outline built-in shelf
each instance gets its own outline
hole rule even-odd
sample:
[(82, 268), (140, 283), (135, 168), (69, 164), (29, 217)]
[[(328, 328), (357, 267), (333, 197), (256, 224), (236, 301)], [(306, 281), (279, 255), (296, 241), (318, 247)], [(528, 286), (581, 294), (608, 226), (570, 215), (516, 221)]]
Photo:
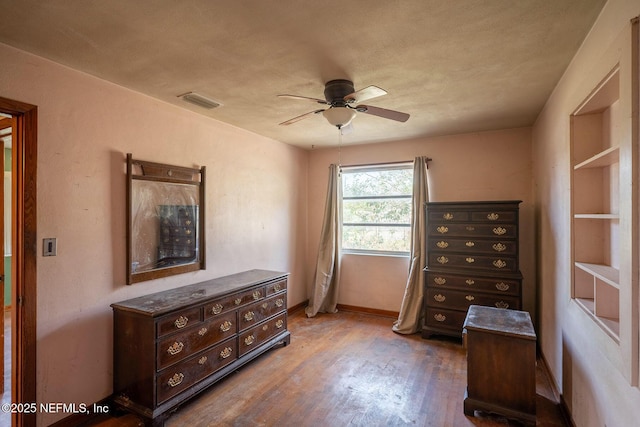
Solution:
[(579, 163), (574, 166), (574, 170), (589, 168), (602, 167), (609, 166), (615, 163), (619, 163), (619, 146), (613, 146), (603, 151), (598, 153), (590, 158)]
[(613, 220), (619, 220), (619, 216), (618, 214), (596, 213), (585, 213), (581, 214), (574, 214), (574, 218), (579, 219), (592, 219)]
[(589, 315), (590, 315), (595, 322), (617, 343), (619, 343), (620, 329), (620, 323), (619, 319), (613, 319), (595, 315), (595, 303), (593, 299), (581, 298), (576, 298), (575, 300), (578, 305)]
[(594, 277), (599, 279), (616, 288), (617, 290), (619, 287), (619, 270), (610, 266), (599, 264), (588, 263), (580, 262), (575, 262), (575, 266), (580, 269)]

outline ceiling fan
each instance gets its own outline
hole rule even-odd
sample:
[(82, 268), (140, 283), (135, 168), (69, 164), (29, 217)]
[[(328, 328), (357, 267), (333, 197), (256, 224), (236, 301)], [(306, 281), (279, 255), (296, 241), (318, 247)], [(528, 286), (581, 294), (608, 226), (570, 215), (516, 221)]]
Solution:
[(360, 102), (388, 94), (386, 91), (376, 86), (369, 86), (357, 91), (354, 90), (354, 86), (351, 81), (342, 79), (328, 81), (325, 85), (324, 93), (325, 99), (322, 99), (288, 94), (278, 95), (278, 97), (308, 100), (321, 104), (328, 105), (328, 108), (318, 109), (301, 115), (280, 123), (280, 125), (289, 125), (316, 114), (322, 113), (329, 123), (340, 129), (350, 124), (357, 112), (376, 116), (401, 122), (405, 122), (409, 119), (410, 115), (405, 113), (367, 105), (359, 104)]

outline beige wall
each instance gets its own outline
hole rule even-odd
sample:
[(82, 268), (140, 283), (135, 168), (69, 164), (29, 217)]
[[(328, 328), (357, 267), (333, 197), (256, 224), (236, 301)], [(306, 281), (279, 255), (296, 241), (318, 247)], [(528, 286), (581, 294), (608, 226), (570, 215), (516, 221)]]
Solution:
[[(321, 149), (311, 152), (309, 160), (309, 236), (308, 283), (312, 283), (324, 208), (329, 164), (339, 162), (344, 165), (412, 160), (417, 156), (424, 155), (432, 158), (428, 172), (431, 201), (510, 200), (521, 200), (521, 239), (520, 250), (521, 268), (524, 278), (524, 308), (535, 315), (535, 303), (534, 216), (532, 184), (531, 139), (530, 129), (522, 128), (492, 132), (487, 132), (377, 144), (348, 146), (348, 134), (344, 138), (344, 144), (341, 149)], [(401, 304), (408, 270), (408, 257), (345, 255), (343, 259), (339, 299), (340, 304), (398, 312)], [(357, 117), (354, 122), (357, 133)]]
[[(630, 20), (640, 13), (640, 3), (636, 0), (609, 0), (597, 21), (540, 115), (533, 129), (534, 166), (537, 225), (539, 232), (539, 259), (540, 315), (541, 333), (538, 341), (577, 426), (594, 427), (619, 427), (637, 425), (640, 415), (640, 393), (637, 387), (632, 386), (622, 373), (629, 362), (624, 360), (618, 347), (572, 302), (570, 296), (571, 276), (570, 193), (570, 165), (569, 116), (602, 78), (620, 61), (621, 92), (620, 109), (625, 126), (621, 134), (621, 162), (630, 153), (632, 144), (637, 147), (638, 141), (631, 141), (630, 128), (631, 117), (630, 86), (631, 77), (630, 62)], [(638, 305), (637, 294), (635, 300), (623, 302), (621, 306)], [(622, 200), (622, 205), (629, 204), (629, 200)]]
[[(92, 403), (110, 395), (112, 391), (112, 318), (110, 303), (253, 268), (261, 268), (291, 272), (290, 306), (306, 300), (305, 280), (307, 152), (218, 122), (1, 45), (0, 94), (4, 97), (38, 105), (38, 243), (45, 237), (58, 238), (58, 255), (54, 257), (38, 258), (37, 345), (37, 402)], [(207, 166), (206, 216), (207, 270), (125, 286), (125, 155), (128, 151), (139, 159), (186, 166)], [(40, 414), (38, 425), (47, 425), (66, 414)]]

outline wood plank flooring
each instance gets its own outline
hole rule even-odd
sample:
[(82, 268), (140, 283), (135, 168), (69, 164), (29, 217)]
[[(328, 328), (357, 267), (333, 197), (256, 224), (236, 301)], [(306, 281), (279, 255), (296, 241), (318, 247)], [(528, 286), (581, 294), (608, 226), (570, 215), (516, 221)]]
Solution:
[[(404, 426), (462, 427), (467, 426), (515, 426), (520, 425), (497, 416), (479, 414), (475, 417), (466, 417), (463, 412), (463, 400), (466, 383), (466, 357), (460, 341), (446, 338), (425, 340), (418, 335), (406, 336), (395, 334), (390, 330), (394, 319), (366, 314), (345, 312), (308, 319), (301, 310), (289, 316), (289, 327), (292, 337), (290, 346), (271, 350), (182, 407), (166, 421), (166, 427), (245, 426)], [(546, 377), (539, 367), (537, 377), (538, 426), (566, 427)], [(97, 425), (137, 425), (134, 417), (126, 416)]]

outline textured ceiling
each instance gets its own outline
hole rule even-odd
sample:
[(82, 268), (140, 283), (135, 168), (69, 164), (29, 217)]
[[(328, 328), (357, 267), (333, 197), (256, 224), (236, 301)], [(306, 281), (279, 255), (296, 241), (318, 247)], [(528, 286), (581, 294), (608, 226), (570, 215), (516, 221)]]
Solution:
[[(527, 126), (531, 125), (606, 1), (602, 0), (287, 0), (20, 0), (0, 0), (0, 42), (35, 54), (167, 102), (283, 142), (307, 148), (337, 144), (337, 131), (319, 114), (285, 127), (278, 123), (323, 106), (307, 101), (279, 98), (278, 94), (293, 94), (322, 99), (325, 81), (341, 78), (353, 80), (356, 90), (373, 84), (385, 89), (389, 94), (366, 102), (370, 105), (409, 113), (411, 117), (406, 124), (360, 113), (353, 121), (353, 131), (342, 138), (345, 145)], [(221, 102), (224, 106), (209, 111), (186, 103), (176, 96), (193, 91)]]

